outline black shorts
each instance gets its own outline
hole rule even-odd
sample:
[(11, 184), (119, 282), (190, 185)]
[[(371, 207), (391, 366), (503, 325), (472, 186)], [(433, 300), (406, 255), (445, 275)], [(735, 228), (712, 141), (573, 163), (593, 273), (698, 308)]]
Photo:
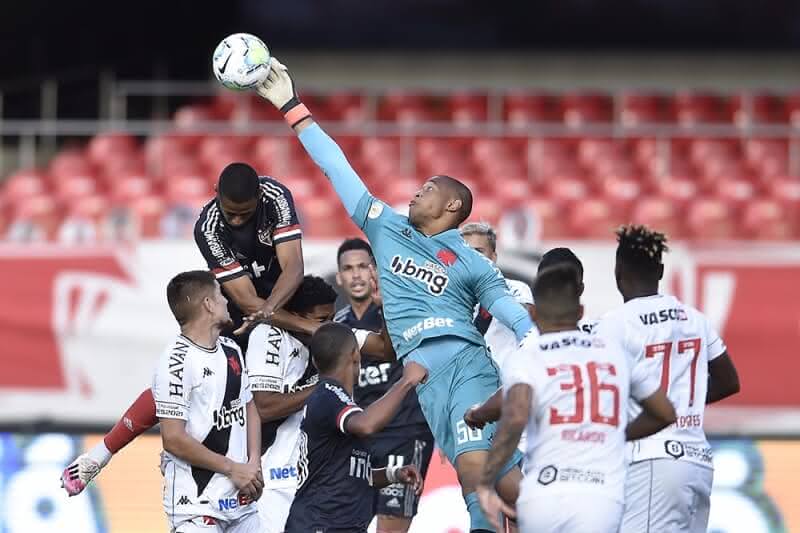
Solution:
[[(427, 473), (434, 449), (434, 441), (431, 437), (418, 439), (410, 439), (386, 436), (373, 439), (369, 444), (372, 468), (383, 468), (389, 466), (404, 466), (412, 464), (416, 465), (424, 479)], [(394, 484), (379, 490), (375, 502), (375, 514), (411, 518), (416, 515), (419, 501), (412, 488), (402, 484)]]

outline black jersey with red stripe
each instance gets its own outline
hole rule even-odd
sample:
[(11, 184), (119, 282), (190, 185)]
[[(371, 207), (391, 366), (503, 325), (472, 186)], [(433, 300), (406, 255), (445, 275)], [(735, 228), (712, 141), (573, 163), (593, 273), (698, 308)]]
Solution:
[[(194, 239), (209, 268), (221, 284), (247, 274), (252, 280), (258, 295), (263, 298), (268, 297), (281, 272), (275, 251), (275, 245), (302, 237), (302, 233), (291, 192), (281, 183), (270, 177), (260, 177), (261, 196), (255, 214), (242, 226), (232, 227), (226, 222), (217, 199), (213, 199), (204, 206), (194, 228)], [(231, 306), (231, 316), (238, 327), (242, 315), (235, 307)]]
[(362, 411), (341, 384), (329, 377), (320, 377), (319, 383), (306, 402), (299, 441), (300, 455), (298, 461), (298, 487), (285, 528), (286, 533), (307, 533), (319, 530), (352, 531), (366, 531), (373, 514), (374, 490), (371, 485), (372, 474), (370, 454), (364, 442), (346, 431), (346, 421), (348, 417)]

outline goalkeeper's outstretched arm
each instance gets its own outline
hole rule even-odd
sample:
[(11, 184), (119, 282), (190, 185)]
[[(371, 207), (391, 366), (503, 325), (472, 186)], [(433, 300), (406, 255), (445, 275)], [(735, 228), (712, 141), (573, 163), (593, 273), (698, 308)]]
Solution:
[(287, 122), (295, 131), (304, 147), (315, 163), (328, 177), (349, 215), (353, 217), (360, 199), (369, 192), (364, 183), (352, 167), (338, 145), (313, 120), (309, 111), (299, 100), (292, 80), (285, 67), (273, 57), (271, 71), (266, 82), (257, 88), (258, 94), (270, 102), (280, 110)]

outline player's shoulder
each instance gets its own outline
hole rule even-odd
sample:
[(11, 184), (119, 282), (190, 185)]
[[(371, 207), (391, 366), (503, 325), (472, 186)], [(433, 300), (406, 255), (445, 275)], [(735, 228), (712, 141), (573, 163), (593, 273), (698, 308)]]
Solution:
[(344, 404), (355, 405), (355, 402), (350, 394), (339, 384), (328, 379), (320, 380), (318, 388), (321, 396), (331, 398), (329, 397), (334, 397)]
[(292, 193), (283, 183), (271, 176), (259, 176), (259, 184), (263, 194), (268, 198), (273, 199), (282, 194), (284, 195)]
[(219, 336), (219, 341), (222, 346), (234, 350), (241, 358), (242, 354), (241, 347), (231, 338), (223, 336)]
[(333, 321), (338, 323), (342, 323), (346, 321), (352, 309), (350, 305), (346, 305), (336, 312), (334, 316)]
[(249, 343), (256, 343), (262, 345), (269, 343), (273, 348), (280, 349), (284, 342), (290, 342), (295, 339), (288, 331), (273, 325), (261, 323), (255, 326), (251, 331), (249, 335)]
[(203, 206), (195, 223), (194, 230), (196, 236), (202, 234), (213, 233), (219, 230), (223, 223), (223, 219), (222, 214), (216, 201), (216, 199), (212, 198)]
[(509, 291), (520, 303), (527, 304), (533, 303), (532, 298), (532, 291), (530, 287), (526, 282), (519, 280), (505, 278)]

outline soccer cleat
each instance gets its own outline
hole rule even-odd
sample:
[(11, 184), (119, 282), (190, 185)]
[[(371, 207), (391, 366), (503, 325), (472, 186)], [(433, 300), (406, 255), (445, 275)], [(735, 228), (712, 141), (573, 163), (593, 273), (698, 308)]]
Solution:
[(70, 496), (74, 496), (82, 492), (93, 478), (98, 475), (101, 469), (100, 465), (86, 454), (82, 454), (63, 471), (61, 478), (62, 486)]

